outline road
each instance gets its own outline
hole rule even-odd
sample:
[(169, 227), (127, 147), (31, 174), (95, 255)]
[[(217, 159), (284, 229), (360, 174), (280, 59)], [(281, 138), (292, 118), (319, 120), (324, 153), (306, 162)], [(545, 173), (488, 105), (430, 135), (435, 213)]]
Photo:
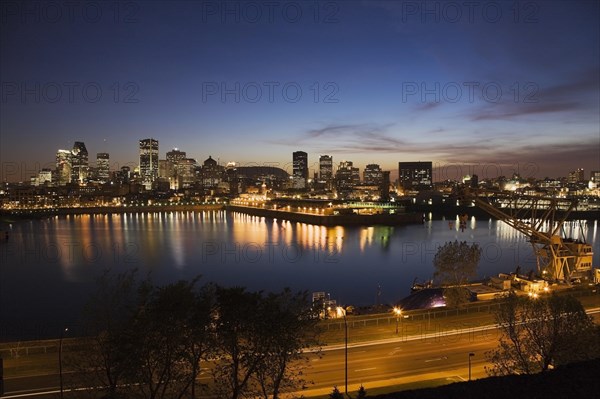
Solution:
[[(480, 327), (458, 328), (419, 335), (402, 333), (396, 338), (351, 344), (348, 349), (348, 392), (356, 391), (362, 383), (367, 389), (386, 386), (418, 383), (431, 386), (467, 380), (469, 372), (469, 353), (475, 353), (471, 359), (472, 379), (482, 378), (486, 376), (484, 368), (488, 364), (485, 359), (485, 352), (497, 348), (500, 332), (494, 324)], [(307, 397), (330, 393), (335, 384), (341, 391), (345, 391), (345, 354), (344, 345), (325, 347), (320, 358), (313, 354), (308, 356), (311, 366), (304, 370), (306, 379), (315, 383), (302, 393)], [(58, 375), (38, 376), (6, 379), (6, 393), (3, 399), (11, 399), (31, 397), (40, 398), (55, 398), (58, 387)], [(587, 310), (596, 318), (600, 312), (599, 308)], [(78, 393), (73, 393), (65, 398), (76, 398)]]
[[(349, 347), (348, 354), (348, 377), (349, 391), (356, 391), (361, 384), (368, 388), (411, 383), (430, 380), (432, 385), (440, 385), (442, 381), (447, 382), (464, 381), (468, 379), (468, 364), (470, 351), (476, 355), (471, 358), (473, 379), (486, 376), (484, 369), (486, 363), (484, 353), (496, 347), (498, 343), (498, 330), (491, 326), (478, 329), (470, 329), (449, 331), (444, 334), (433, 334), (422, 337), (406, 337), (382, 342), (364, 343)], [(315, 380), (315, 385), (311, 387), (310, 394), (322, 394), (331, 392), (333, 386), (337, 385), (341, 391), (343, 387), (345, 371), (344, 363), (345, 357), (343, 345), (332, 350), (328, 347), (321, 359), (311, 359), (312, 367), (307, 369), (306, 374), (308, 380)]]
[[(473, 359), (473, 378), (483, 377), (484, 351), (491, 349), (497, 344), (497, 339), (490, 339), (495, 330), (488, 327), (480, 329), (453, 330), (428, 336), (404, 337), (382, 341), (365, 342), (349, 346), (348, 354), (348, 381), (352, 391), (358, 389), (361, 383), (368, 387), (382, 386), (427, 379), (448, 378), (448, 382), (468, 379), (468, 353), (473, 351), (476, 355)], [(311, 366), (305, 370), (305, 378), (315, 382), (305, 396), (331, 392), (332, 386), (337, 385), (341, 390), (344, 385), (344, 367), (345, 353), (343, 344), (332, 347), (325, 347), (321, 357), (310, 355)], [(34, 377), (11, 378), (6, 380), (6, 394), (2, 399), (31, 397), (44, 398), (57, 397), (58, 375), (43, 375)]]

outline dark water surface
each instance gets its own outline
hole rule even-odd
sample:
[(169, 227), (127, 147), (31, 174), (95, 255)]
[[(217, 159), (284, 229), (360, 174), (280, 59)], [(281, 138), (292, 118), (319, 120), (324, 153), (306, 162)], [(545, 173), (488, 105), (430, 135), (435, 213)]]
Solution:
[[(223, 211), (179, 212), (63, 216), (40, 220), (26, 221), (1, 227), (10, 231), (9, 241), (0, 243), (0, 340), (57, 337), (63, 325), (76, 330), (82, 306), (93, 291), (95, 279), (107, 269), (120, 272), (138, 268), (140, 277), (149, 272), (156, 283), (161, 284), (202, 275), (202, 282), (215, 282), (226, 286), (239, 285), (255, 290), (277, 291), (287, 286), (297, 290), (326, 291), (341, 304), (370, 305), (379, 302), (390, 303), (408, 295), (413, 278), (430, 279), (433, 272), (432, 262), (437, 246), (453, 240), (476, 242), (484, 249), (478, 276), (484, 277), (512, 271), (520, 264), (523, 273), (535, 268), (535, 259), (530, 245), (523, 235), (502, 222), (470, 219), (464, 232), (447, 220), (431, 220), (423, 224), (393, 227), (327, 227), (271, 220)], [(597, 220), (580, 225), (571, 221), (565, 226), (573, 238), (584, 238), (594, 246), (594, 266), (598, 268), (600, 253)]]

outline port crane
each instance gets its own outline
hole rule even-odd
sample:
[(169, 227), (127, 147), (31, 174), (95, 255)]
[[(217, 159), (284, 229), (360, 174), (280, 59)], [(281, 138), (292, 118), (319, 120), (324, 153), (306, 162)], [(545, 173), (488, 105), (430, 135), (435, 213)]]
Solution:
[(578, 201), (574, 199), (517, 195), (512, 193), (466, 189), (462, 196), (464, 200), (468, 201), (527, 236), (536, 257), (538, 275), (547, 280), (570, 283), (575, 279), (591, 277), (593, 253), (591, 245), (585, 242), (585, 238), (575, 240), (565, 237), (563, 226), (569, 215), (577, 206)]

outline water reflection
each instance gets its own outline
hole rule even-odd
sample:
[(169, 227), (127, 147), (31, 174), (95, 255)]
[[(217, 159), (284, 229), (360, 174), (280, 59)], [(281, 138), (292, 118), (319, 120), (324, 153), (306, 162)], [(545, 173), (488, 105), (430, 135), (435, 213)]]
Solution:
[[(334, 298), (346, 303), (371, 304), (378, 285), (382, 285), (382, 302), (393, 302), (406, 295), (414, 278), (425, 281), (432, 277), (433, 269), (432, 263), (437, 247), (454, 240), (476, 242), (484, 249), (479, 271), (480, 277), (513, 271), (518, 264), (525, 271), (536, 266), (533, 251), (525, 236), (506, 224), (491, 219), (477, 220), (470, 218), (462, 232), (457, 219), (427, 220), (424, 224), (390, 227), (325, 227), (279, 220), (272, 220), (236, 213), (202, 212), (127, 213), (118, 215), (68, 216), (23, 222), (12, 225), (11, 242), (0, 245), (2, 280), (12, 282), (1, 286), (0, 299), (7, 307), (3, 317), (22, 314), (39, 321), (67, 303), (80, 305), (85, 302), (85, 295), (96, 277), (106, 269), (121, 272), (137, 268), (142, 276), (152, 270), (152, 277), (161, 283), (203, 275), (203, 281), (212, 281), (226, 285), (242, 285), (253, 289), (278, 290), (286, 286), (296, 289), (331, 292)], [(584, 238), (594, 246), (594, 267), (600, 266), (598, 223), (594, 221), (580, 227), (577, 223), (565, 223), (565, 231), (576, 239)], [(56, 297), (56, 291), (65, 296), (64, 303)], [(48, 307), (43, 313), (38, 309), (41, 302)]]

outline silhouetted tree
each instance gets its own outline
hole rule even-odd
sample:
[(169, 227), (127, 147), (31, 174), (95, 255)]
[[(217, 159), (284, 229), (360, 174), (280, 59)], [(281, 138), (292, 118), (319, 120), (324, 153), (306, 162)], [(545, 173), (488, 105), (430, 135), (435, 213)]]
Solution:
[(469, 280), (477, 275), (477, 270), (481, 255), (481, 249), (477, 243), (469, 244), (465, 241), (460, 242), (455, 241), (453, 242), (448, 242), (438, 249), (433, 262), (435, 271), (434, 276), (445, 286), (444, 291), (447, 306), (452, 307), (461, 305), (469, 300), (469, 292), (463, 287)]
[(362, 399), (366, 398), (367, 394), (366, 395), (366, 390), (363, 385), (361, 385), (357, 393), (357, 399)]
[(106, 270), (96, 281), (97, 288), (84, 307), (83, 317), (86, 334), (83, 345), (86, 349), (72, 354), (67, 361), (84, 378), (86, 386), (106, 386), (106, 398), (118, 398), (126, 379), (127, 372), (131, 367), (131, 359), (127, 351), (127, 339), (137, 308), (137, 297), (139, 285), (135, 278), (136, 270), (116, 275)]
[(196, 290), (197, 278), (190, 282), (182, 281), (162, 287), (147, 285), (140, 292), (141, 299), (130, 339), (131, 344), (129, 354), (136, 362), (135, 366), (129, 370), (131, 380), (139, 382), (138, 387), (143, 397), (148, 399), (165, 398), (181, 398), (195, 395), (196, 379), (200, 371), (200, 365), (209, 347), (211, 313), (210, 298)]
[[(260, 388), (262, 396), (266, 399), (278, 399), (282, 392), (296, 391), (305, 387), (307, 382), (303, 377), (303, 370), (309, 363), (309, 356), (302, 351), (310, 347), (315, 348), (319, 346), (318, 335), (318, 310), (313, 307), (306, 292), (292, 293), (288, 288), (280, 293), (268, 295), (262, 298), (258, 311), (260, 315), (260, 323), (264, 346), (264, 356), (256, 371), (254, 378)], [(316, 356), (321, 352), (317, 350)]]
[(358, 393), (356, 394), (356, 398), (359, 399), (363, 399), (367, 397), (367, 391), (364, 386), (361, 385), (359, 389), (358, 387)]
[(330, 399), (343, 399), (344, 397), (342, 393), (338, 390), (337, 386), (334, 386), (332, 393), (329, 396)]
[(502, 334), (498, 348), (486, 354), (493, 366), (486, 371), (491, 375), (530, 374), (545, 371), (555, 366), (577, 361), (600, 357), (598, 329), (577, 300), (570, 296), (561, 296), (554, 294), (548, 297), (537, 298), (521, 297), (512, 294), (505, 302), (501, 303), (495, 314), (496, 320), (500, 327)]
[(263, 350), (265, 338), (262, 333), (260, 325), (261, 321), (258, 310), (260, 305), (261, 293), (251, 293), (240, 287), (230, 288), (216, 287), (216, 294), (215, 319), (213, 324), (215, 331), (215, 349), (220, 359), (213, 372), (217, 397), (237, 399), (246, 393), (249, 389), (249, 381), (260, 365), (265, 355)]

